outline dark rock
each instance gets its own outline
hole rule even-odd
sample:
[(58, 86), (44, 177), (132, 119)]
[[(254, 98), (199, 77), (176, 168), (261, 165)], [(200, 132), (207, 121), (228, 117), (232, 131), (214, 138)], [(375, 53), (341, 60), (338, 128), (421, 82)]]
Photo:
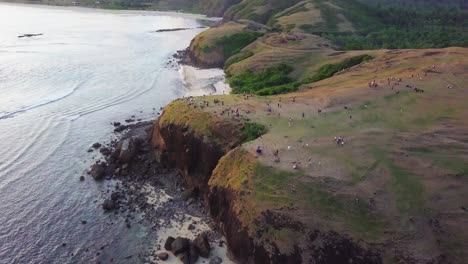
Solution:
[(193, 242), (194, 245), (199, 249), (199, 253), (201, 257), (206, 258), (208, 258), (210, 254), (211, 249), (210, 244), (208, 240), (208, 236), (205, 232), (198, 235)]
[(187, 201), (187, 205), (191, 205), (196, 202), (194, 198), (189, 198)]
[(103, 203), (102, 206), (105, 211), (110, 211), (116, 208), (116, 205), (114, 201), (110, 199), (106, 199)]
[(119, 151), (119, 155), (118, 159), (123, 163), (127, 163), (131, 161), (134, 157), (136, 154), (138, 145), (137, 142), (136, 138), (131, 138), (125, 139), (120, 146)]
[(159, 259), (164, 261), (168, 259), (169, 257), (168, 253), (162, 252), (163, 253), (159, 253), (158, 256)]
[(93, 144), (92, 147), (96, 149), (100, 148), (102, 145), (99, 143), (97, 142)]
[(175, 239), (176, 238), (174, 238), (170, 236), (169, 236), (166, 241), (164, 247), (167, 250), (172, 251), (172, 250), (171, 246)]
[(62, 247), (64, 247), (68, 245), (66, 243), (62, 243)]
[(197, 259), (198, 261), (199, 255), (199, 251), (198, 247), (197, 247), (194, 245), (190, 245), (189, 253), (190, 257), (190, 263), (192, 264), (196, 263)]
[(40, 36), (44, 34), (42, 33), (38, 33), (40, 34), (27, 34), (19, 35), (18, 38), (20, 38), (29, 37), (27, 38), (31, 37)]
[(118, 200), (120, 196), (118, 192), (113, 192), (111, 195), (111, 200), (116, 201)]
[(119, 122), (115, 122), (113, 123), (114, 127), (117, 127), (121, 125), (121, 123)]
[(190, 257), (189, 252), (185, 252), (179, 256), (179, 258), (183, 264), (188, 264), (192, 263), (190, 261)]
[(95, 151), (91, 148), (86, 151), (89, 153)]
[(172, 242), (171, 247), (172, 252), (176, 255), (187, 251), (189, 248), (189, 240), (185, 238), (179, 237), (178, 237)]
[(220, 264), (222, 263), (222, 259), (220, 257), (216, 257), (212, 259), (211, 259), (209, 263), (210, 264)]
[(105, 156), (109, 156), (112, 152), (109, 148), (105, 147), (104, 147), (100, 149), (100, 153)]
[(100, 180), (104, 178), (107, 166), (104, 164), (99, 164), (97, 163), (92, 166), (90, 173), (95, 180)]
[(117, 126), (114, 130), (114, 132), (121, 132), (123, 131), (128, 127), (124, 125), (121, 125)]
[(82, 225), (87, 224), (87, 221), (85, 220), (81, 220), (81, 224), (84, 224)]
[(189, 224), (188, 229), (189, 230), (194, 230), (195, 228), (196, 227), (192, 224)]
[(84, 176), (80, 176), (79, 180), (82, 181), (86, 180), (85, 179)]

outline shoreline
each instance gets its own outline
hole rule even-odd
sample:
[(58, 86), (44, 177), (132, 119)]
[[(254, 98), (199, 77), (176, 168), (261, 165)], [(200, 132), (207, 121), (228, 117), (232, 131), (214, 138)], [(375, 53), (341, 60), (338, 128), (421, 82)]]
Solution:
[(20, 6), (25, 7), (37, 7), (54, 9), (59, 10), (63, 10), (65, 9), (73, 11), (86, 11), (90, 13), (94, 12), (99, 13), (111, 13), (134, 14), (152, 15), (167, 16), (175, 16), (185, 18), (201, 20), (214, 22), (218, 22), (222, 20), (222, 17), (209, 17), (205, 15), (201, 14), (183, 12), (179, 12), (175, 10), (170, 11), (158, 10), (132, 9), (113, 9), (93, 7), (82, 6), (62, 5), (51, 5), (39, 3), (21, 3), (5, 1), (0, 1), (0, 5)]
[[(172, 254), (169, 250), (164, 250), (166, 240), (169, 236), (186, 238), (192, 240), (203, 234), (207, 236), (211, 249), (209, 258), (199, 258), (195, 263), (233, 263), (226, 245), (226, 240), (216, 228), (212, 218), (206, 208), (204, 199), (190, 190), (185, 189), (183, 180), (180, 173), (175, 169), (167, 169), (163, 163), (158, 163), (151, 143), (153, 124), (162, 113), (158, 112), (152, 121), (138, 121), (139, 117), (131, 117), (132, 122), (114, 122), (114, 139), (94, 149), (102, 153), (102, 158), (97, 160), (86, 173), (97, 181), (110, 181), (113, 189), (103, 201), (102, 206), (105, 214), (114, 212), (117, 218), (124, 213), (127, 228), (131, 228), (132, 220), (140, 217), (148, 228), (156, 231), (156, 243), (141, 258), (141, 262), (158, 263), (162, 260), (166, 263), (181, 263), (180, 256)], [(229, 94), (231, 90), (225, 79), (224, 70), (218, 68), (202, 69), (183, 63), (181, 59), (174, 55), (168, 60), (176, 66), (183, 85), (184, 95), (173, 100), (196, 96)], [(131, 151), (131, 157), (121, 161), (123, 145), (134, 145), (135, 149)], [(94, 152), (92, 146), (87, 152)], [(167, 253), (168, 259), (161, 259)], [(134, 138), (136, 142), (131, 143)]]
[(190, 96), (218, 95), (226, 95), (231, 93), (231, 87), (226, 82), (225, 74), (223, 69), (214, 68), (208, 69), (202, 69), (189, 65), (181, 64), (179, 70), (184, 86), (186, 90), (185, 97)]

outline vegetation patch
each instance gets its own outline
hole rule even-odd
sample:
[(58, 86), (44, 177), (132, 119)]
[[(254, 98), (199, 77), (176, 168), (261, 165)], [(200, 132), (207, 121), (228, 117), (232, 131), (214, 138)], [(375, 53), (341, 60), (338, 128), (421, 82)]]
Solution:
[(424, 188), (421, 182), (417, 177), (417, 176), (395, 164), (392, 159), (388, 157), (388, 153), (386, 153), (383, 149), (375, 148), (372, 149), (372, 153), (377, 160), (380, 161), (380, 164), (384, 165), (392, 176), (392, 185), (394, 190), (397, 197), (397, 205), (400, 212), (404, 214), (408, 214), (421, 211), (423, 208), (424, 200), (423, 196), (424, 192)]
[(275, 169), (264, 165), (256, 161), (254, 168), (254, 173), (253, 186), (255, 198), (255, 203), (261, 208), (270, 208), (271, 206), (278, 207), (291, 205), (292, 202), (298, 200), (289, 194), (288, 187), (289, 183), (293, 182), (295, 178), (299, 177), (302, 173), (300, 171), (292, 172)]
[(244, 142), (249, 142), (254, 140), (267, 133), (267, 129), (264, 125), (256, 123), (251, 122), (247, 122), (244, 124), (244, 128), (242, 131), (242, 135), (244, 139)]
[(369, 55), (365, 54), (366, 55), (353, 56), (355, 57), (348, 58), (341, 62), (336, 64), (327, 64), (320, 67), (313, 76), (304, 80), (303, 83), (311, 83), (319, 81), (331, 77), (338, 72), (343, 70), (354, 66), (366, 61), (373, 59), (373, 57)]
[(343, 7), (343, 15), (355, 24), (358, 25), (359, 31), (354, 33), (350, 32), (336, 32), (332, 30), (325, 32), (314, 32), (314, 28), (305, 28), (304, 30), (318, 34), (332, 41), (344, 50), (354, 50), (377, 49), (385, 48), (390, 49), (421, 48), (439, 48), (453, 46), (460, 46), (464, 47), (468, 45), (468, 37), (467, 24), (468, 11), (454, 8), (413, 8), (402, 6), (393, 6), (389, 7), (373, 6), (358, 4), (364, 7), (360, 11), (353, 7), (357, 3), (347, 3), (343, 0), (334, 0)]
[[(353, 199), (341, 199), (325, 191), (324, 188), (310, 184), (299, 184), (299, 179), (303, 172), (301, 171), (289, 171), (279, 170), (256, 162), (254, 168), (253, 188), (255, 196), (255, 200), (256, 208), (280, 208), (284, 206), (294, 206), (299, 202), (307, 208), (330, 217), (337, 218), (355, 231), (368, 236), (375, 236), (379, 231), (381, 224), (376, 217), (369, 212), (366, 208), (356, 205)], [(296, 192), (289, 191), (293, 185), (297, 188)]]
[(409, 147), (405, 149), (410, 152), (410, 153), (430, 161), (434, 164), (439, 167), (450, 171), (456, 174), (468, 176), (468, 162), (462, 158), (463, 154), (460, 150), (456, 148), (460, 146), (452, 145), (438, 145), (436, 151), (432, 148), (422, 146), (418, 147)]
[(249, 93), (260, 95), (271, 95), (291, 92), (297, 90), (299, 83), (287, 75), (293, 71), (293, 68), (286, 64), (280, 64), (266, 69), (258, 73), (248, 70), (240, 74), (230, 78), (228, 80), (234, 94)]
[(213, 117), (210, 113), (204, 112), (198, 109), (192, 108), (187, 105), (187, 103), (182, 100), (177, 100), (172, 102), (164, 108), (164, 111), (159, 120), (160, 124), (165, 125), (172, 124), (182, 126), (189, 126), (191, 130), (200, 135), (205, 136), (212, 136), (211, 128), (213, 123)]
[(228, 59), (225, 64), (224, 69), (226, 69), (233, 64), (237, 63), (246, 59), (253, 56), (255, 54), (251, 51), (247, 51), (240, 54), (234, 56)]
[(227, 153), (224, 157), (223, 156), (213, 172), (213, 177), (210, 178), (209, 185), (212, 186), (218, 186), (226, 188), (230, 188), (236, 191), (241, 189), (243, 185), (245, 185), (253, 175), (254, 167), (252, 159), (253, 157), (245, 150), (241, 148), (237, 148)]
[(221, 47), (225, 58), (228, 58), (234, 55), (239, 53), (242, 49), (254, 41), (259, 37), (264, 34), (257, 32), (241, 32), (231, 35), (222, 37), (216, 40), (215, 45)]
[(382, 223), (377, 216), (372, 214), (367, 208), (358, 205), (351, 199), (343, 199), (335, 196), (323, 190), (320, 187), (308, 185), (301, 185), (301, 193), (303, 193), (308, 205), (319, 210), (324, 215), (331, 216), (337, 220), (342, 221), (354, 231), (362, 235), (370, 237), (376, 237), (382, 227)]

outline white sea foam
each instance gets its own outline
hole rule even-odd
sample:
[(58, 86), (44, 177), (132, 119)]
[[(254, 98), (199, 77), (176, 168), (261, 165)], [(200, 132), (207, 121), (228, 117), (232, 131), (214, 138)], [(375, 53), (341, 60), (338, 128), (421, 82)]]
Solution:
[(181, 75), (186, 91), (186, 96), (218, 95), (229, 94), (231, 90), (230, 86), (226, 82), (225, 76), (223, 70), (218, 68), (208, 69), (199, 69), (192, 66), (182, 65), (180, 68), (179, 72)]

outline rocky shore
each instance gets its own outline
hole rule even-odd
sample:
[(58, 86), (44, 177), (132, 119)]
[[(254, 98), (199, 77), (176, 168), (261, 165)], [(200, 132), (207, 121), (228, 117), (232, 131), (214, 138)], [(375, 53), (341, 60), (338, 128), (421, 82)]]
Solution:
[[(119, 122), (114, 122), (115, 132), (120, 138), (108, 143), (95, 143), (90, 147), (89, 152), (99, 151), (103, 157), (92, 165), (87, 174), (96, 181), (111, 181), (115, 183), (113, 189), (107, 193), (107, 197), (102, 203), (102, 208), (105, 213), (125, 218), (127, 228), (131, 228), (135, 220), (141, 218), (152, 230), (158, 234), (158, 242), (151, 251), (144, 256), (140, 256), (142, 262), (156, 263), (160, 260), (173, 262), (177, 255), (183, 263), (195, 263), (199, 256), (205, 258), (208, 263), (221, 263), (225, 258), (226, 250), (219, 248), (225, 248), (223, 238), (220, 233), (214, 231), (214, 225), (204, 205), (204, 200), (190, 189), (185, 188), (180, 174), (177, 170), (171, 169), (156, 161), (156, 157), (150, 142), (153, 130), (153, 122), (145, 122), (123, 125)], [(172, 235), (190, 245), (181, 249), (174, 245), (175, 250), (171, 248), (167, 241)], [(80, 181), (87, 180), (82, 175)]]

